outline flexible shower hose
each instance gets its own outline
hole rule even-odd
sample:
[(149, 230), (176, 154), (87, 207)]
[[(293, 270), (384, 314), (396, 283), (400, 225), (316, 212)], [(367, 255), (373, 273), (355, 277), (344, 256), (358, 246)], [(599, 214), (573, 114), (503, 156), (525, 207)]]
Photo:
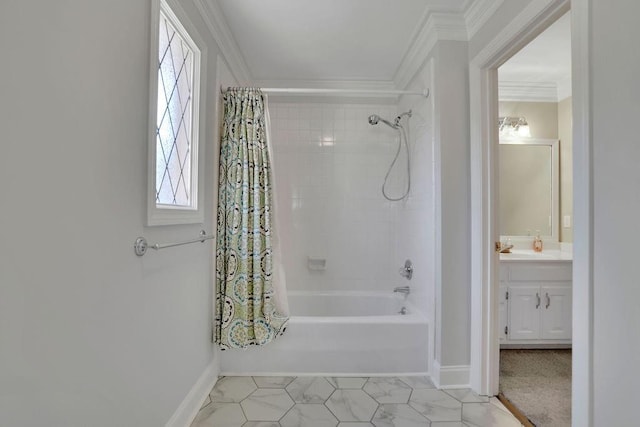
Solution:
[[(410, 190), (411, 184), (410, 165), (408, 140), (407, 133), (402, 125), (398, 123), (397, 125), (397, 129), (399, 133), (399, 138), (398, 147), (394, 158), (385, 176), (384, 182), (382, 186), (382, 193), (385, 198), (390, 201), (399, 201), (405, 199), (408, 195)], [(401, 197), (397, 198), (389, 197), (386, 192), (385, 188), (387, 184), (388, 178), (399, 156), (401, 150), (403, 138), (407, 156), (407, 187), (405, 193)]]

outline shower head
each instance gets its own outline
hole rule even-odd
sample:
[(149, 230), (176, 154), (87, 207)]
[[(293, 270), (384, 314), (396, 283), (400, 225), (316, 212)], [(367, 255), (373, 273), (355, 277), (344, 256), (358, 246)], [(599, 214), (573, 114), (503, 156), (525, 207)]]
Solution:
[(393, 129), (397, 129), (398, 128), (397, 124), (394, 124), (384, 119), (379, 116), (374, 114), (375, 115), (370, 115), (368, 119), (369, 124), (373, 125), (377, 125), (380, 121), (393, 128)]

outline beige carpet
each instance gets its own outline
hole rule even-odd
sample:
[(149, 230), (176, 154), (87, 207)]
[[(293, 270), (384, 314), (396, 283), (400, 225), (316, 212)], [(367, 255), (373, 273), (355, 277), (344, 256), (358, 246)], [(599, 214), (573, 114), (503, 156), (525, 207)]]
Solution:
[(500, 391), (508, 399), (534, 424), (538, 427), (571, 426), (571, 350), (500, 350)]

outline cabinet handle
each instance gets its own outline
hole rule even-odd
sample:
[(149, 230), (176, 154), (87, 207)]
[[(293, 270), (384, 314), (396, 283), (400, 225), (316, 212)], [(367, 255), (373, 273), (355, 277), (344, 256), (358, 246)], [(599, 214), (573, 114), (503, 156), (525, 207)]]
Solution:
[(536, 293), (537, 303), (535, 308), (537, 309), (539, 308), (541, 303), (541, 299), (539, 293)]
[(548, 309), (550, 305), (550, 298), (548, 293), (546, 293), (546, 297), (547, 301), (546, 305), (546, 309)]

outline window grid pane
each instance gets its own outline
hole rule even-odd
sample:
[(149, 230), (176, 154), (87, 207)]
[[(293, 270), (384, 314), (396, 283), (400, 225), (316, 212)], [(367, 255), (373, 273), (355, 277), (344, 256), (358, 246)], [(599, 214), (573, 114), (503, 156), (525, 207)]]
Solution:
[(158, 100), (156, 138), (156, 204), (191, 207), (191, 159), (193, 64), (194, 53), (164, 14), (160, 14), (158, 68)]

